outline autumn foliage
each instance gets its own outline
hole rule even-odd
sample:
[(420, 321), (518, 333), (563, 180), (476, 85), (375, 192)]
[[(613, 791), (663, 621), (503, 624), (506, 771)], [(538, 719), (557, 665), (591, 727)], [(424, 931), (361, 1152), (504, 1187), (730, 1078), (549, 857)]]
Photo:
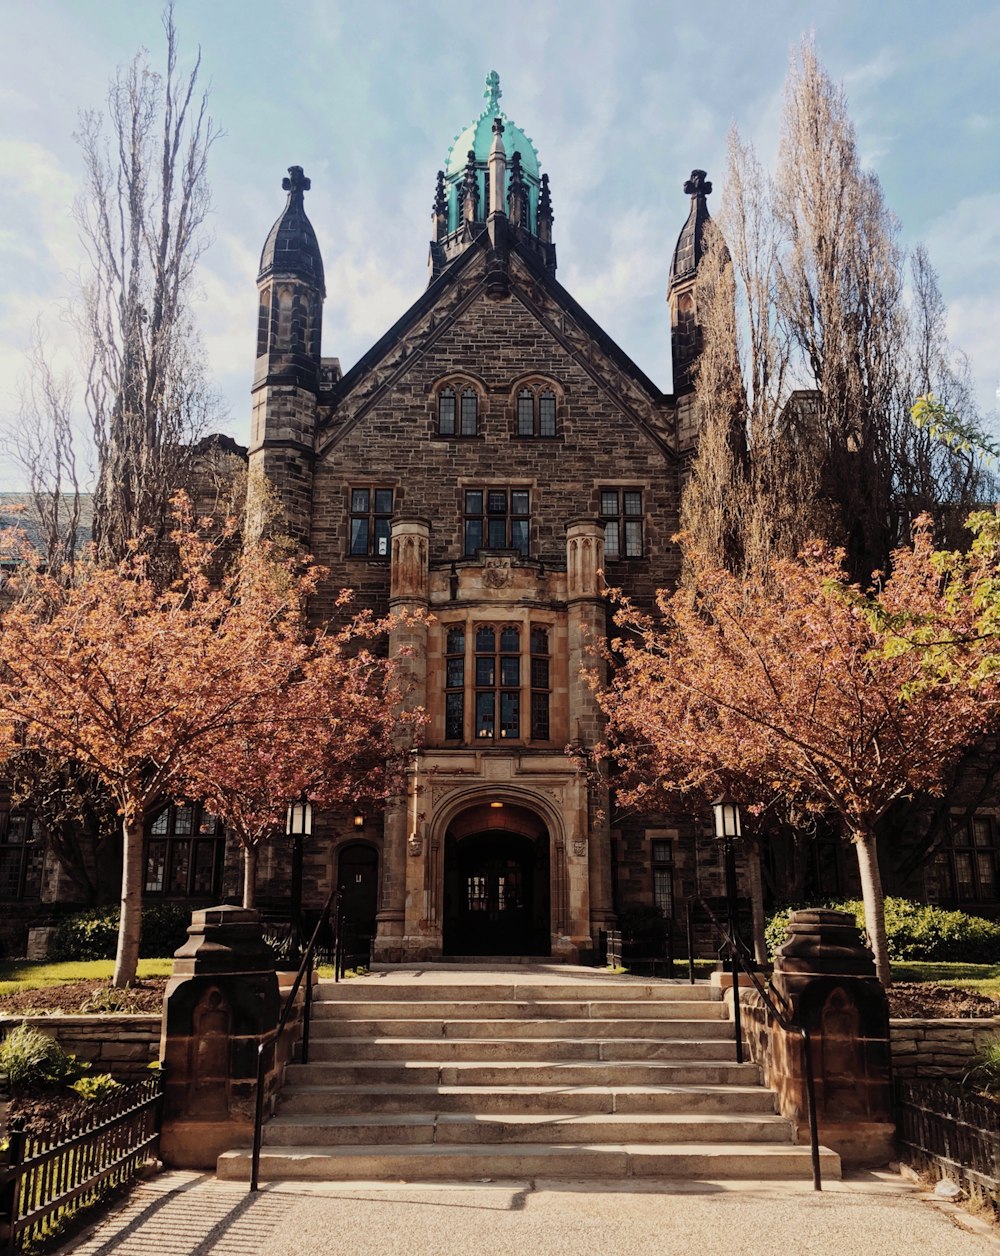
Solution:
[(134, 979), (138, 951), (143, 869), (143, 825), (149, 811), (175, 798), (206, 799), (252, 848), (281, 823), (288, 799), (307, 789), (326, 802), (363, 788), (375, 788), (391, 735), (387, 664), (352, 646), (356, 636), (377, 631), (367, 620), (339, 634), (306, 633), (303, 604), (323, 575), (320, 569), (280, 557), (264, 543), (244, 555), (227, 573), (219, 570), (219, 547), (191, 519), (182, 500), (173, 539), (178, 558), (176, 579), (165, 588), (156, 583), (138, 546), (118, 567), (103, 567), (92, 561), (79, 564), (70, 583), (23, 565), (14, 587), (17, 595), (0, 620), (0, 756), (35, 750), (55, 761), (72, 760), (101, 783), (118, 808), (124, 841), (121, 925), (114, 980), (119, 986)]
[[(616, 644), (622, 663), (601, 700), (608, 717), (614, 756), (622, 770), (623, 800), (649, 807), (678, 792), (709, 795), (727, 788), (745, 803), (761, 805), (778, 793), (810, 809), (836, 814), (857, 850), (869, 933), (882, 979), (889, 976), (875, 835), (876, 823), (897, 798), (918, 791), (935, 792), (964, 747), (982, 735), (996, 717), (996, 686), (983, 661), (990, 648), (977, 629), (981, 614), (974, 592), (983, 581), (955, 556), (936, 554), (925, 522), (916, 531), (913, 545), (893, 554), (892, 576), (867, 596), (846, 581), (843, 552), (815, 542), (796, 560), (777, 560), (765, 571), (739, 578), (702, 555), (691, 553), (691, 584), (659, 599), (660, 619), (643, 618), (626, 605), (617, 618), (628, 634)], [(934, 665), (935, 650), (947, 652), (948, 669)]]

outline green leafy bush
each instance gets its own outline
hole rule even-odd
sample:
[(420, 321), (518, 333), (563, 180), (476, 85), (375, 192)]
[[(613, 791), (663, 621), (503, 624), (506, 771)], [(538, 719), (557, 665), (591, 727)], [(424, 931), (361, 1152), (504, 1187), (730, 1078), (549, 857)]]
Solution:
[(80, 1077), (71, 1084), (71, 1089), (79, 1096), (88, 1102), (98, 1102), (111, 1096), (113, 1092), (120, 1088), (121, 1083), (117, 1082), (110, 1074), (105, 1073), (96, 1075)]
[[(949, 961), (963, 963), (1000, 963), (1000, 924), (978, 916), (917, 903), (907, 899), (887, 897), (885, 901), (885, 916), (889, 956), (891, 961)], [(793, 907), (786, 907), (772, 915), (766, 927), (767, 948), (772, 956), (785, 939), (788, 920)], [(865, 930), (864, 907), (860, 899), (823, 905), (828, 907), (852, 912), (863, 935)]]
[[(93, 960), (115, 958), (119, 924), (119, 908), (115, 906), (76, 913), (66, 917), (58, 926), (51, 941), (49, 958), (55, 960)], [(140, 954), (142, 958), (171, 956), (187, 938), (187, 927), (190, 922), (190, 908), (181, 904), (159, 904), (143, 908)]]
[(107, 1013), (131, 1013), (141, 1011), (141, 1000), (139, 991), (131, 987), (116, 987), (109, 984), (94, 989), (81, 1003), (79, 1009), (82, 1014)]
[(70, 1084), (84, 1072), (86, 1066), (82, 1065), (72, 1056), (67, 1054), (54, 1038), (32, 1027), (23, 1024), (15, 1027), (0, 1045), (0, 1072), (7, 1075), (11, 1089), (18, 1090), (41, 1088), (62, 1084)]

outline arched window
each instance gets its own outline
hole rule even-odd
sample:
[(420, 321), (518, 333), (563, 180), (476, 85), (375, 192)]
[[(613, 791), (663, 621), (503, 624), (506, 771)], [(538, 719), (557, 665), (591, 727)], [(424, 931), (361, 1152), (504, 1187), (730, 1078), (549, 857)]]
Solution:
[(516, 405), (516, 433), (518, 437), (551, 438), (557, 436), (557, 399), (555, 391), (550, 387), (539, 384), (521, 388), (517, 394)]
[(517, 407), (517, 428), (519, 436), (531, 436), (535, 435), (534, 422), (534, 393), (529, 389), (522, 389), (518, 396)]
[(456, 428), (456, 399), (454, 390), (450, 388), (445, 388), (440, 391), (438, 402), (438, 431), (440, 435), (454, 435)]
[(170, 805), (157, 814), (147, 829), (144, 888), (144, 894), (177, 897), (215, 898), (219, 893), (224, 843), (221, 824), (218, 819), (199, 806)]
[(465, 436), (476, 436), (478, 432), (478, 399), (476, 391), (470, 388), (463, 391), (461, 399), (461, 422), (460, 435)]

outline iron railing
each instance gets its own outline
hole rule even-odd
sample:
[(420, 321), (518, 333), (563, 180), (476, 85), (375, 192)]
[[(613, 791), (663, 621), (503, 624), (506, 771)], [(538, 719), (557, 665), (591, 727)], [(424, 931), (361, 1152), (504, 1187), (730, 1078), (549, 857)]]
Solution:
[(928, 1170), (957, 1179), (968, 1193), (987, 1199), (998, 1217), (1000, 1213), (1000, 1105), (954, 1084), (898, 1080), (896, 1084), (896, 1120), (901, 1158), (918, 1170)]
[(805, 1027), (795, 1025), (775, 1001), (775, 997), (781, 998), (769, 983), (766, 988), (757, 975), (753, 957), (741, 939), (728, 931), (721, 923), (708, 903), (699, 896), (692, 896), (686, 904), (687, 946), (690, 984), (695, 985), (693, 905), (698, 905), (704, 912), (723, 943), (731, 963), (733, 982), (733, 1000), (737, 1063), (743, 1063), (744, 1059), (739, 982), (741, 970), (749, 979), (770, 1015), (786, 1032), (799, 1038), (802, 1046), (804, 1076), (806, 1085), (811, 1151), (813, 1186), (816, 1191), (822, 1191), (819, 1149), (818, 1124), (813, 1063), (810, 1036)]
[(14, 1117), (10, 1123), (8, 1164), (0, 1174), (0, 1196), (9, 1223), (7, 1250), (10, 1254), (55, 1235), (60, 1226), (132, 1181), (142, 1166), (154, 1158), (159, 1136), (162, 1096), (161, 1077), (157, 1074), (114, 1091), (109, 1098), (91, 1105), (81, 1117), (56, 1124), (41, 1134), (26, 1132), (23, 1118)]
[(258, 1046), (255, 1110), (250, 1192), (258, 1191), (259, 1166), (264, 1115), (265, 1084), (269, 1054), (271, 1068), (276, 1057), (277, 1046), (289, 1023), (299, 989), (305, 982), (300, 1051), (300, 1062), (308, 1063), (314, 959), (325, 925), (332, 929), (332, 950), (335, 981), (339, 982), (344, 972), (344, 958), (341, 942), (343, 931), (342, 894), (334, 888), (330, 893), (303, 954), (296, 976), (283, 1008), (276, 1028), (264, 1037)]

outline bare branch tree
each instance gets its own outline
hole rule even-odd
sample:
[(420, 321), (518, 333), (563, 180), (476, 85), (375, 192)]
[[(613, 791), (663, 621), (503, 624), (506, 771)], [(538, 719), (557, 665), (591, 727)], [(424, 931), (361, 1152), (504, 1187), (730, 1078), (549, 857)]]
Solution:
[(876, 176), (862, 168), (844, 94), (822, 70), (808, 42), (798, 52), (787, 83), (781, 146), (775, 180), (769, 180), (751, 147), (731, 134), (726, 186), (714, 236), (710, 236), (698, 272), (696, 300), (704, 347), (696, 381), (702, 437), (682, 505), (682, 521), (700, 547), (737, 572), (762, 571), (773, 558), (794, 555), (809, 537), (820, 535), (846, 547), (852, 578), (866, 583), (908, 533), (914, 517), (930, 509), (948, 539), (957, 540), (964, 515), (989, 492), (988, 478), (977, 460), (915, 428), (909, 411), (917, 395), (948, 393), (950, 409), (968, 415), (972, 389), (945, 337), (943, 304), (926, 253), (918, 249), (912, 260), (912, 299), (906, 301), (906, 259)]
[(81, 323), (89, 364), (85, 395), (99, 467), (94, 510), (94, 533), (102, 560), (120, 560), (130, 543), (148, 533), (155, 543), (168, 525), (170, 499), (183, 482), (193, 445), (218, 406), (207, 386), (200, 343), (188, 307), (196, 264), (207, 242), (204, 224), (210, 201), (206, 174), (209, 151), (220, 133), (207, 112), (207, 96), (199, 91), (200, 53), (188, 75), (179, 72), (172, 3), (165, 10), (166, 68), (162, 74), (152, 70), (143, 51), (116, 74), (109, 90), (107, 120), (94, 111), (83, 113), (77, 138), (85, 164), (85, 185), (75, 207), (90, 270), (83, 288)]
[(20, 402), (15, 420), (5, 426), (1, 445), (26, 476), (29, 496), (29, 513), (25, 521), (43, 563), (53, 572), (65, 567), (71, 570), (81, 537), (84, 511), (73, 426), (73, 385), (70, 376), (57, 374), (48, 354), (39, 323), (33, 327), (27, 358), (27, 373), (20, 391)]

